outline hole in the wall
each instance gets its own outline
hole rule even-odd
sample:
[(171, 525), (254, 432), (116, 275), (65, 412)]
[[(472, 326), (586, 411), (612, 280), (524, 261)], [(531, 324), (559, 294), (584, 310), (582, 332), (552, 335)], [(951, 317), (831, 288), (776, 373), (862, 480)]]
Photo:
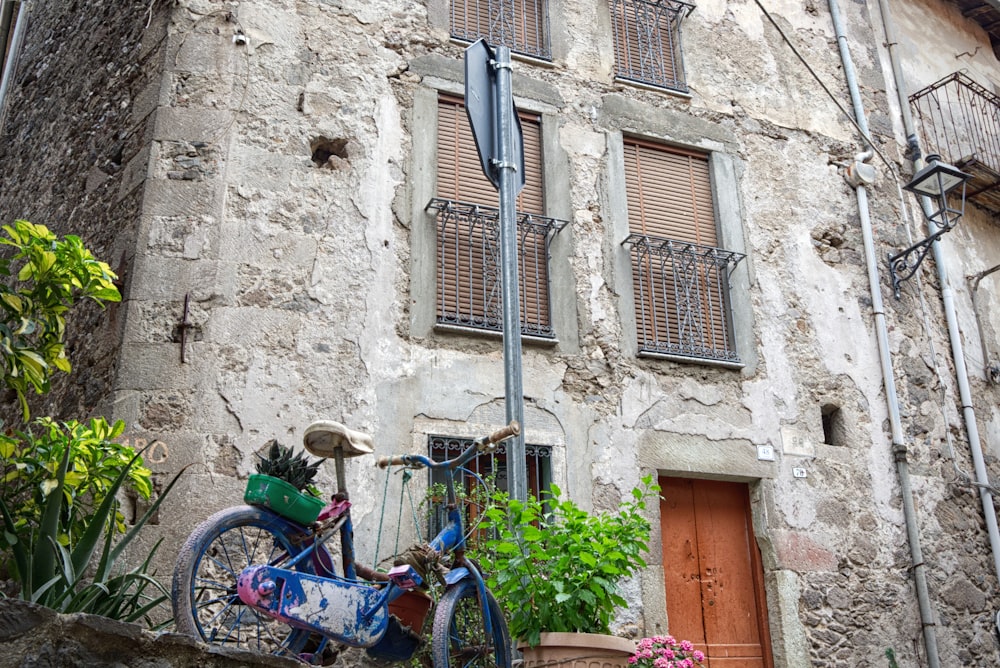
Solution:
[(821, 408), (821, 413), (823, 432), (823, 442), (828, 445), (841, 446), (846, 444), (845, 429), (843, 413), (839, 406), (832, 404), (826, 404)]
[[(313, 139), (310, 143), (311, 157), (313, 162), (316, 166), (321, 167), (336, 163), (340, 160), (347, 160), (348, 156), (347, 148), (348, 140), (343, 138), (336, 138), (332, 139), (322, 136)], [(332, 157), (339, 160), (331, 160)]]

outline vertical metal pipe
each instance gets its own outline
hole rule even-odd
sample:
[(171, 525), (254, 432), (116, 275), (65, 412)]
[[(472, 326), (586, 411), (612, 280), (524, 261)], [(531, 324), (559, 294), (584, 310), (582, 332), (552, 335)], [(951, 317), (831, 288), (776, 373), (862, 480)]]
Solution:
[[(933, 611), (931, 607), (924, 560), (920, 543), (920, 537), (909, 474), (907, 456), (892, 365), (879, 276), (866, 187), (858, 186), (856, 190), (869, 283), (875, 321), (875, 327), (892, 438), (892, 452), (896, 465), (904, 514), (904, 521), (910, 552), (928, 668), (939, 668), (940, 664)], [(849, 90), (857, 122), (865, 136), (866, 147), (870, 148), (868, 140), (869, 130), (852, 59), (847, 45), (845, 32), (837, 0), (829, 0), (829, 6)]]
[[(992, 555), (995, 576), (1000, 580), (1000, 533), (987, 470), (985, 464), (971, 393), (968, 374), (954, 300), (954, 292), (950, 283), (940, 243), (936, 240), (931, 246), (942, 290), (942, 301), (945, 314), (968, 440)], [(913, 119), (909, 112), (905, 83), (894, 48), (896, 44), (895, 25), (886, 0), (879, 0), (887, 42), (900, 105), (903, 110), (904, 130), (912, 140), (915, 171), (923, 166), (919, 144), (914, 131)], [(929, 206), (928, 198), (920, 198), (927, 222), (928, 232), (932, 235), (938, 231), (938, 226), (926, 216)]]
[[(6, 60), (0, 72), (0, 129), (4, 120), (6, 105), (4, 101), (13, 79), (23, 36), (27, 23), (28, 4), (24, 1), (19, 4), (16, 19), (13, 15), (13, 9), (14, 3), (3, 3), (4, 21), (7, 29), (0, 33), (0, 37), (9, 40), (10, 45)], [(9, 34), (13, 24), (13, 35)], [(7, 44), (0, 44), (0, 48), (4, 48)]]
[(498, 177), (499, 185), (500, 248), (503, 319), (503, 347), (505, 378), (505, 401), (507, 422), (516, 421), (523, 426), (517, 437), (508, 442), (508, 492), (514, 499), (527, 500), (527, 488), (524, 437), (521, 332), (517, 254), (516, 207), (517, 180), (515, 154), (513, 146), (514, 111), (512, 93), (510, 48), (499, 45), (496, 49), (496, 106), (498, 114), (497, 133), (500, 160)]

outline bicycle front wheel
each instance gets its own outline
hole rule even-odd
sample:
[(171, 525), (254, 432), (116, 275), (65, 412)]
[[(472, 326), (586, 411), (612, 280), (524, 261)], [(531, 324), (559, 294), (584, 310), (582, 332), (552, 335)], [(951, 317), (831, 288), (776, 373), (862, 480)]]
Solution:
[(471, 580), (463, 580), (449, 588), (442, 597), (435, 612), (432, 641), (433, 664), (435, 668), (509, 668), (511, 664), (511, 653), (508, 629), (500, 607), (491, 593), (487, 590), (486, 597), (491, 620), (491, 633), (485, 633), (482, 608), (477, 593), (476, 583)]
[[(191, 534), (180, 551), (173, 575), (172, 600), (177, 631), (197, 637), (208, 643), (280, 655), (298, 656), (310, 635), (305, 631), (294, 629), (243, 604), (236, 591), (237, 579), (241, 571), (251, 565), (269, 564), (278, 567), (305, 549), (310, 536), (305, 530), (265, 510), (250, 506), (239, 506), (220, 511), (207, 519)], [(295, 566), (298, 571), (315, 573), (315, 558), (305, 558)], [(329, 557), (324, 551), (320, 558)]]

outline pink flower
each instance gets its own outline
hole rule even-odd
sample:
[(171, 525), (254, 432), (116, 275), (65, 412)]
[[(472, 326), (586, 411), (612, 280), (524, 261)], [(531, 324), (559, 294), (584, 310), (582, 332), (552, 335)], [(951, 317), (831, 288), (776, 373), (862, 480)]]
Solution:
[(693, 645), (689, 640), (685, 640), (680, 643), (681, 649), (687, 652), (693, 651)]
[(695, 661), (699, 662), (703, 662), (705, 658), (704, 653), (698, 650), (694, 650), (692, 656)]
[(632, 655), (634, 656), (629, 657), (628, 662), (630, 664), (636, 664), (638, 660), (636, 656)]

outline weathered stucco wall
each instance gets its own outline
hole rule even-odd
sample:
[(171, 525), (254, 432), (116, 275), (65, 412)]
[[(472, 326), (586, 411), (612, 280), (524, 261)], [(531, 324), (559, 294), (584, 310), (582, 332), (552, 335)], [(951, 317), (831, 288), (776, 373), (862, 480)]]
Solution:
[[(682, 25), (689, 97), (616, 83), (607, 3), (551, 2), (554, 62), (517, 61), (513, 88), (518, 105), (543, 116), (548, 214), (571, 222), (554, 240), (552, 269), (558, 343), (524, 346), (527, 440), (554, 446), (553, 479), (586, 507), (612, 508), (644, 472), (749, 481), (763, 560), (776, 666), (881, 666), (890, 647), (904, 666), (923, 663), (921, 634), (887, 418), (855, 195), (839, 173), (863, 143), (755, 3), (705, 0)], [(271, 437), (295, 445), (312, 419), (335, 419), (374, 434), (379, 455), (425, 449), (427, 433), (477, 436), (504, 421), (500, 339), (435, 331), (433, 327), (433, 220), (423, 209), (433, 192), (436, 92), (460, 93), (462, 45), (449, 42), (446, 1), (182, 1), (170, 9), (154, 123), (136, 154), (148, 150), (136, 232), (99, 232), (134, 251), (115, 387), (114, 415), (128, 421), (133, 442), (156, 442), (150, 460), (159, 475), (192, 463), (157, 531), (180, 541), (201, 517), (238, 501), (255, 452)], [(735, 370), (636, 357), (620, 157), (623, 133), (711, 151), (725, 245), (748, 255), (734, 274), (736, 332), (744, 368)], [(894, 301), (883, 266), (881, 281), (943, 665), (992, 665), (1000, 661), (991, 618), (1000, 600), (976, 492), (957, 478), (953, 465), (969, 470), (936, 280), (929, 271)], [(898, 118), (876, 5), (842, 3), (875, 146), (906, 180)], [(781, 29), (845, 108), (850, 106), (826, 3), (766, 2)], [(942, 40), (981, 45), (977, 70), (997, 74), (987, 42), (950, 10), (929, 2), (898, 8), (910, 75), (940, 76), (917, 43), (917, 19), (939, 21)], [(999, 262), (991, 217), (974, 211), (947, 240), (956, 278)], [(657, 529), (647, 571), (628, 589), (634, 605), (621, 619), (647, 633), (667, 629)], [(880, 179), (870, 192), (878, 258), (908, 244), (896, 185), (879, 160)], [(383, 479), (364, 458), (348, 464), (363, 559), (373, 552)], [(976, 400), (993, 471), (999, 430), (995, 387), (973, 368)], [(17, 163), (17, 187), (3, 187), (0, 210), (11, 211), (33, 199), (34, 166)], [(958, 299), (970, 351), (979, 351), (967, 292)], [(824, 444), (823, 415), (832, 406), (840, 409), (836, 444)], [(183, 350), (176, 332), (189, 296), (191, 329)], [(51, 120), (41, 116), (7, 123), (11, 134)], [(757, 445), (774, 446), (776, 462), (757, 460)], [(327, 146), (329, 160), (313, 160), (317, 145)]]

